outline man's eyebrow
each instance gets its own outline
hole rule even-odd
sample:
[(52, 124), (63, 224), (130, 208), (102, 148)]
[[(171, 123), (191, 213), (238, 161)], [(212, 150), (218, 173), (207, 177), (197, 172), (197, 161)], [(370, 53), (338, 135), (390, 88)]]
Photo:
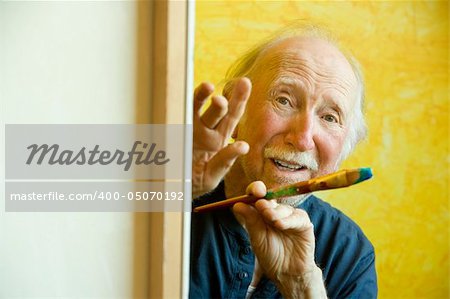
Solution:
[(268, 89), (269, 93), (270, 94), (271, 94), (279, 90), (281, 86), (285, 86), (292, 87), (294, 88), (299, 87), (303, 84), (301, 80), (290, 77), (284, 76), (282, 76), (277, 78), (270, 84)]
[(329, 96), (324, 96), (323, 99), (322, 105), (332, 109), (336, 111), (339, 114), (343, 121), (345, 121), (347, 118), (347, 112), (342, 105), (342, 101), (341, 100), (336, 98), (337, 97)]
[(324, 98), (324, 101), (325, 105), (326, 105), (332, 109), (333, 109), (340, 113), (340, 114), (344, 113), (344, 112), (341, 106), (337, 100), (333, 98)]
[(282, 77), (279, 77), (272, 82), (271, 87), (275, 87), (282, 84), (285, 85), (297, 86), (302, 85), (302, 81), (301, 80), (290, 77), (284, 76), (280, 76)]
[(294, 88), (299, 85), (295, 83), (297, 82), (295, 81), (299, 82), (299, 80), (294, 79), (290, 77), (283, 76), (277, 78), (271, 82), (268, 89), (267, 90), (267, 94), (272, 97), (276, 95), (276, 94), (281, 91), (279, 90), (284, 87)]

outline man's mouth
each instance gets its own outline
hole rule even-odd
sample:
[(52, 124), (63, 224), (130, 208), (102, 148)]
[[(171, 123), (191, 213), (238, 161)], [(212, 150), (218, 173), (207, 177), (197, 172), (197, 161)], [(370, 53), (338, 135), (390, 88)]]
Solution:
[(294, 162), (285, 161), (276, 159), (271, 159), (273, 163), (277, 166), (278, 169), (285, 171), (297, 171), (309, 169), (304, 165), (301, 165)]

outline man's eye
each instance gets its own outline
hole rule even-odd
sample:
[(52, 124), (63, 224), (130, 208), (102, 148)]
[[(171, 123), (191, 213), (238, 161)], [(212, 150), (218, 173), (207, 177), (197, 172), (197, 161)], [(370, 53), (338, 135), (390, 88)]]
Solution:
[(326, 116), (325, 114), (322, 118), (326, 121), (329, 122), (336, 123), (338, 122), (337, 118), (334, 115), (328, 114)]
[(289, 101), (286, 97), (278, 97), (276, 100), (278, 103), (285, 106), (285, 105), (289, 105), (290, 102)]

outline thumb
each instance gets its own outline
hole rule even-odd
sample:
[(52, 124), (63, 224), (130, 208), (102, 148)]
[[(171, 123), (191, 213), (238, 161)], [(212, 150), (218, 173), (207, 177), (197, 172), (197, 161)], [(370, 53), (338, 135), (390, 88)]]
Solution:
[(205, 172), (205, 179), (208, 185), (216, 185), (226, 174), (239, 156), (246, 154), (249, 150), (249, 145), (245, 142), (241, 141), (237, 141), (236, 143), (230, 144), (221, 150), (211, 158), (207, 165), (207, 168)]

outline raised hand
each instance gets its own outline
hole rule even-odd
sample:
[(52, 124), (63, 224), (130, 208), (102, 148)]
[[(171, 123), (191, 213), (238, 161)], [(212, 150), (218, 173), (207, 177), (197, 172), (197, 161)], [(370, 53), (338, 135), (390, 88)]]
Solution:
[(231, 94), (228, 100), (223, 96), (213, 96), (211, 100), (211, 105), (202, 115), (200, 114), (201, 108), (210, 95), (214, 92), (214, 87), (208, 83), (202, 83), (196, 89), (194, 95), (194, 115), (193, 119), (194, 125), (193, 152), (192, 177), (192, 187), (193, 199), (214, 189), (231, 167), (238, 156), (248, 153), (249, 147), (246, 142), (240, 141), (230, 144), (229, 141), (239, 121), (245, 110), (245, 107), (251, 91), (251, 83), (249, 79), (243, 78), (234, 80)]

